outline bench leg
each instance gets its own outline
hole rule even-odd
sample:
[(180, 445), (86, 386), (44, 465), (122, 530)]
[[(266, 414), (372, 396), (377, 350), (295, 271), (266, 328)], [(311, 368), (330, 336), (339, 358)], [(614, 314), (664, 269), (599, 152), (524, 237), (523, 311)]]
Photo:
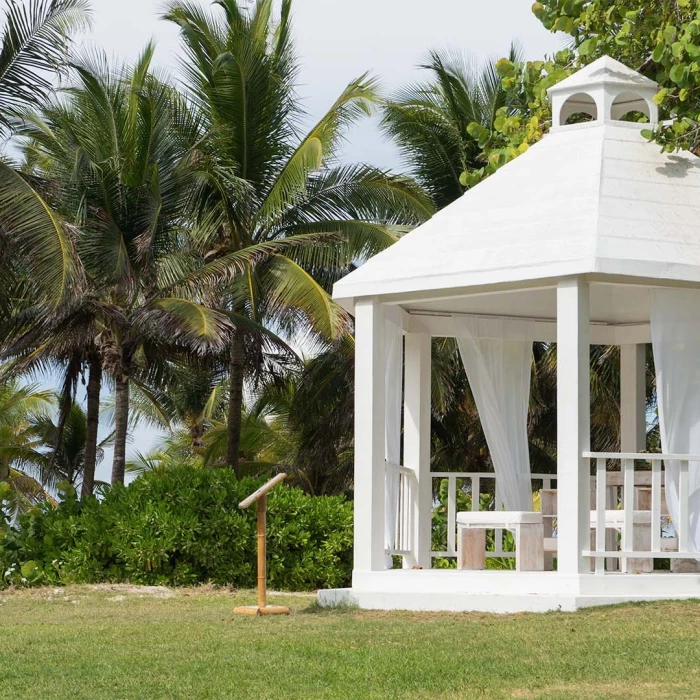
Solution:
[(458, 527), (457, 563), (458, 569), (477, 570), (485, 570), (486, 530), (472, 528)]
[(543, 525), (527, 524), (516, 527), (516, 570), (521, 571), (544, 571), (544, 542)]
[[(633, 544), (634, 550), (642, 552), (651, 549), (651, 524), (634, 524), (633, 539)], [(653, 573), (653, 558), (630, 558), (623, 562), (623, 573)]]

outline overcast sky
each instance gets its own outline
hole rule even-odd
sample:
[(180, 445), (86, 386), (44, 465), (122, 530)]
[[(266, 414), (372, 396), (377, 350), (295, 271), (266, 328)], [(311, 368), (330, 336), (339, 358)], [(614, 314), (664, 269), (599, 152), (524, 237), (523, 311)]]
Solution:
[[(417, 67), (430, 49), (449, 49), (463, 52), (477, 62), (506, 55), (512, 39), (518, 41), (523, 48), (527, 59), (538, 59), (560, 48), (563, 40), (548, 33), (532, 15), (530, 0), (431, 0), (294, 0), (293, 11), (296, 45), (302, 66), (299, 91), (311, 119), (322, 114), (351, 80), (368, 71), (379, 77), (385, 90), (390, 91), (420, 77)], [(82, 39), (86, 42), (102, 46), (111, 55), (133, 61), (150, 39), (157, 43), (156, 64), (176, 76), (178, 71), (178, 34), (175, 26), (159, 20), (164, 4), (161, 0), (92, 0), (95, 21), (92, 31)], [(368, 162), (381, 167), (399, 169), (400, 163), (392, 146), (384, 142), (371, 121), (351, 132), (343, 156), (343, 160)], [(138, 429), (128, 450), (148, 451), (159, 438), (147, 429)], [(98, 472), (98, 478), (108, 480), (111, 467), (111, 449)]]

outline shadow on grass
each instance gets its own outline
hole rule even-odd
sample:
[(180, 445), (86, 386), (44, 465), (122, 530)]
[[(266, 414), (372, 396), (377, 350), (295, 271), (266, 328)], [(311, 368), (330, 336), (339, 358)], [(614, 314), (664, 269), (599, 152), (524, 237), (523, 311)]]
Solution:
[(303, 609), (299, 610), (299, 614), (308, 615), (333, 615), (356, 612), (360, 610), (359, 606), (355, 603), (343, 602), (321, 606), (317, 600), (314, 600), (310, 605)]

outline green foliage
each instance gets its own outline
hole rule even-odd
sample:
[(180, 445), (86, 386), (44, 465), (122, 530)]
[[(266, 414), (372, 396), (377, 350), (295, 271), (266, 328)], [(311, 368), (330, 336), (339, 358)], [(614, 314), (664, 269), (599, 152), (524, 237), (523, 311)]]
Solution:
[(533, 5), (533, 10), (546, 28), (566, 32), (573, 37), (581, 62), (587, 63), (603, 55), (608, 54), (659, 83), (661, 89), (655, 100), (659, 105), (664, 116), (676, 118), (677, 124), (661, 126), (646, 136), (656, 140), (668, 153), (680, 148), (697, 149), (700, 135), (698, 124), (700, 120), (700, 9), (697, 2), (686, 0), (624, 0), (620, 2), (608, 2), (576, 0), (544, 0)]
[[(254, 479), (237, 480), (230, 470), (200, 470), (186, 466), (149, 472), (126, 488), (118, 484), (106, 492), (102, 501), (92, 497), (78, 502), (74, 489), (63, 483), (62, 502), (57, 508), (46, 503), (21, 516), (16, 527), (0, 525), (0, 583), (21, 585), (103, 581), (148, 584), (188, 585), (205, 582), (242, 587), (254, 587), (256, 579), (256, 509), (239, 510), (238, 503), (261, 485)], [(268, 582), (273, 589), (306, 590), (347, 585), (351, 569), (352, 535), (352, 506), (343, 497), (312, 497), (295, 488), (279, 487), (268, 496)]]
[(533, 4), (533, 12), (548, 30), (567, 33), (573, 38), (573, 45), (542, 61), (526, 62), (503, 59), (496, 64), (507, 94), (507, 106), (500, 108), (492, 129), (484, 131), (478, 123), (469, 124), (468, 131), (483, 148), (484, 173), (464, 172), (463, 181), (474, 184), (522, 153), (541, 138), (551, 123), (551, 109), (545, 91), (581, 67), (605, 55), (609, 55), (659, 83), (660, 89), (654, 100), (660, 107), (662, 120), (670, 118), (674, 121), (643, 132), (649, 140), (654, 140), (668, 153), (682, 148), (697, 152), (700, 142), (700, 8), (689, 0), (625, 0), (621, 2), (603, 2), (599, 0), (543, 0)]
[(487, 129), (482, 125), (471, 122), (467, 128), (468, 133), (477, 140), (483, 151), (482, 157), (485, 166), (477, 171), (465, 172), (462, 179), (472, 185), (491, 174), (511, 160), (527, 151), (530, 146), (541, 139), (551, 121), (551, 112), (546, 92), (549, 88), (569, 75), (574, 53), (568, 49), (564, 49), (548, 60), (526, 62), (504, 58), (497, 62), (496, 67), (506, 94), (505, 104), (498, 109), (492, 125)]

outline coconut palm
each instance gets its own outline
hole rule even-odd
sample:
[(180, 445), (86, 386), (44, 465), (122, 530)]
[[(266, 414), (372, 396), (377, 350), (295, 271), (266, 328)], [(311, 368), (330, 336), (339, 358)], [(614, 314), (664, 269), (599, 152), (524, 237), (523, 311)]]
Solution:
[[(442, 208), (462, 195), (466, 188), (461, 181), (462, 172), (482, 168), (481, 149), (475, 139), (467, 133), (469, 123), (475, 122), (491, 129), (498, 110), (507, 104), (507, 96), (493, 62), (488, 62), (478, 70), (461, 55), (447, 52), (432, 51), (421, 68), (429, 72), (429, 77), (421, 82), (409, 85), (393, 95), (383, 108), (382, 129), (397, 145), (409, 170), (420, 184), (430, 193), (437, 207)], [(509, 57), (513, 61), (521, 61), (520, 49), (512, 44)]]
[(42, 444), (34, 429), (35, 420), (47, 415), (55, 405), (55, 398), (53, 392), (39, 389), (36, 385), (21, 385), (16, 379), (0, 383), (0, 483), (7, 482), (11, 487), (18, 510), (22, 511), (46, 499), (48, 494), (33, 473), (42, 456), (39, 450)]
[[(183, 77), (190, 97), (202, 119), (202, 133), (195, 150), (203, 174), (197, 209), (199, 244), (208, 261), (198, 278), (217, 286), (222, 306), (276, 331), (303, 337), (310, 328), (325, 338), (339, 337), (348, 331), (349, 319), (329, 298), (330, 285), (355, 262), (392, 244), (402, 231), (428, 217), (432, 211), (428, 198), (411, 182), (364, 165), (340, 166), (337, 162), (338, 149), (346, 129), (369, 110), (376, 97), (376, 84), (365, 76), (352, 82), (315, 126), (305, 135), (299, 134), (303, 116), (295, 89), (298, 64), (293, 50), (290, 26), (291, 0), (283, 0), (279, 17), (273, 17), (273, 0), (258, 0), (250, 9), (237, 0), (217, 0), (214, 12), (203, 11), (198, 4), (179, 0), (170, 3), (164, 16), (180, 28), (183, 51)], [(235, 332), (229, 349), (228, 429), (226, 463), (238, 469), (243, 408), (243, 388), (246, 378), (256, 374), (264, 357), (258, 342), (243, 331)]]
[[(75, 487), (84, 479), (88, 442), (88, 427), (87, 414), (78, 403), (72, 402), (62, 423), (55, 420), (50, 414), (42, 413), (32, 418), (30, 430), (39, 442), (37, 449), (38, 454), (29, 468), (25, 468), (26, 472), (36, 477), (43, 487), (56, 491), (58, 483), (65, 482)], [(96, 451), (96, 461), (98, 465), (104, 455), (104, 447), (111, 443), (112, 435), (110, 435), (98, 443)], [(94, 481), (94, 472), (91, 476)]]
[[(21, 113), (25, 108), (41, 105), (52, 92), (54, 75), (64, 67), (71, 35), (89, 23), (89, 12), (87, 0), (9, 0), (5, 5), (5, 14), (0, 37), (0, 137), (8, 137), (19, 123)], [(24, 177), (7, 158), (0, 158), (0, 281), (9, 298), (27, 270), (32, 273), (33, 284), (54, 303), (72, 292), (80, 276), (69, 230), (48, 206), (43, 183)], [(0, 307), (0, 313), (6, 311), (4, 302)]]
[[(89, 353), (77, 361), (98, 360), (115, 385), (115, 427), (112, 482), (123, 482), (128, 421), (130, 379), (153, 368), (167, 357), (201, 353), (221, 345), (236, 323), (235, 315), (218, 312), (201, 303), (205, 299), (173, 295), (173, 285), (196, 261), (190, 250), (190, 232), (186, 225), (195, 169), (187, 154), (199, 128), (175, 90), (152, 75), (149, 68), (154, 48), (149, 45), (135, 65), (111, 67), (102, 53), (86, 57), (75, 63), (75, 80), (65, 101), (51, 103), (42, 113), (24, 112), (22, 129), (28, 166), (35, 175), (52, 182), (57, 194), (54, 202), (65, 219), (71, 221), (77, 232), (77, 245), (87, 280), (81, 294), (47, 315), (40, 304), (24, 312), (25, 345), (16, 347), (32, 359), (59, 355), (64, 361), (80, 348)], [(92, 391), (99, 402), (99, 376)]]

